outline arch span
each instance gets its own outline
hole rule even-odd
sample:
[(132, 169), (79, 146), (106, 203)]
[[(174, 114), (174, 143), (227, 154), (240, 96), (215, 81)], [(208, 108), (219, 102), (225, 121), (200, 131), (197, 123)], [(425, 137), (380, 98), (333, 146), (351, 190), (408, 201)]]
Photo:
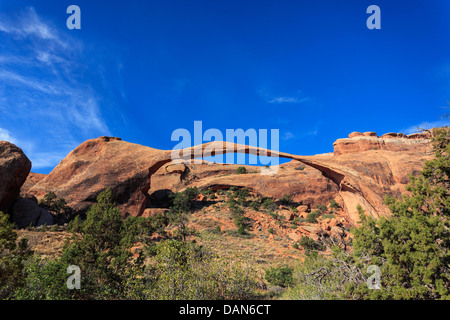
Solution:
[[(323, 175), (331, 180), (339, 186), (339, 193), (343, 201), (345, 210), (351, 222), (356, 223), (359, 219), (356, 207), (357, 204), (361, 204), (367, 213), (375, 217), (382, 215), (388, 215), (390, 212), (383, 200), (374, 190), (377, 190), (377, 186), (370, 179), (362, 179), (350, 168), (346, 168), (333, 162), (331, 156), (327, 159), (323, 157), (318, 159), (316, 156), (301, 156), (252, 146), (220, 141), (215, 141), (184, 149), (164, 151), (164, 155), (153, 165), (149, 169), (148, 184), (141, 190), (146, 195), (151, 185), (151, 176), (160, 168), (167, 163), (172, 162), (181, 162), (205, 157), (230, 153), (239, 153), (250, 154), (260, 156), (277, 157), (299, 161), (320, 171)], [(146, 206), (149, 197), (145, 196), (139, 207), (139, 215), (141, 215)], [(374, 208), (378, 208), (378, 213)]]

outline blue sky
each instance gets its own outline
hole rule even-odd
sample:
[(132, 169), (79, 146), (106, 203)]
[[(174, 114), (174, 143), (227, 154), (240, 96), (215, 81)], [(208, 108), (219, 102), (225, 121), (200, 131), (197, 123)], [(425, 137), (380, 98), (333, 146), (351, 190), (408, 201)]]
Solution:
[[(110, 1), (91, 0), (51, 1), (0, 0), (0, 140), (9, 140), (21, 147), (32, 161), (34, 172), (48, 173), (69, 152), (83, 141), (103, 135), (116, 136), (128, 141), (162, 149), (171, 149), (178, 143), (170, 140), (172, 132), (180, 127), (193, 131), (194, 121), (202, 121), (204, 130), (215, 127), (225, 133), (225, 129), (280, 129), (280, 151), (304, 155), (331, 152), (333, 142), (353, 131), (400, 132), (411, 133), (425, 121), (430, 126), (449, 124), (440, 118), (450, 97), (450, 1), (315, 0), (301, 1), (186, 0)], [(76, 3), (81, 9), (81, 30), (68, 30), (66, 7)], [(381, 30), (368, 30), (366, 8), (373, 3), (381, 8)]]

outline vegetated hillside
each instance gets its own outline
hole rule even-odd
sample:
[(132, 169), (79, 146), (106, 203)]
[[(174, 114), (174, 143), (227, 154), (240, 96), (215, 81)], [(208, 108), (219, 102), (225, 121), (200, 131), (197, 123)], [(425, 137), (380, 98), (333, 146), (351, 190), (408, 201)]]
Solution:
[[(168, 152), (129, 143), (116, 138), (103, 137), (87, 141), (72, 151), (48, 176), (30, 173), (21, 190), (21, 197), (41, 200), (50, 192), (65, 200), (68, 207), (81, 214), (94, 203), (97, 195), (108, 187), (112, 189), (123, 215), (128, 214), (146, 216), (167, 211), (171, 194), (196, 186), (203, 194), (202, 199), (197, 201), (190, 223), (202, 234), (200, 241), (218, 250), (245, 257), (253, 257), (262, 263), (288, 261), (302, 256), (302, 247), (297, 244), (304, 236), (319, 241), (329, 238), (349, 238), (348, 231), (358, 220), (355, 206), (362, 205), (366, 213), (376, 217), (390, 214), (382, 199), (386, 195), (398, 196), (406, 193), (405, 187), (409, 175), (419, 171), (432, 154), (428, 134), (403, 135), (391, 133), (378, 137), (373, 132), (349, 134), (349, 138), (337, 140), (334, 144), (335, 153), (305, 157), (281, 154), (295, 159), (278, 167), (275, 175), (262, 175), (264, 167), (221, 164), (204, 162), (187, 164), (174, 164), (167, 158)], [(241, 205), (245, 217), (249, 219), (246, 237), (232, 232), (237, 230), (226, 199), (234, 192), (229, 190), (248, 190), (248, 196)], [(22, 225), (29, 225), (26, 220)]]

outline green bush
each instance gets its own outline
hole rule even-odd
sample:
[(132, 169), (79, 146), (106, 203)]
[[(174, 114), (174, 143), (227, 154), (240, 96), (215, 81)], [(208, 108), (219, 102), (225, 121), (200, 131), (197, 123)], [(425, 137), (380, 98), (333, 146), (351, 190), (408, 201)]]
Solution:
[(23, 300), (62, 300), (75, 299), (77, 295), (77, 290), (69, 290), (66, 285), (66, 282), (68, 277), (67, 270), (68, 264), (59, 259), (49, 260), (51, 259), (43, 259), (38, 256), (34, 256), (26, 262), (24, 270), (25, 280), (24, 285), (16, 290), (14, 295), (14, 299)]
[(299, 245), (303, 247), (305, 251), (305, 252), (308, 256), (312, 251), (321, 251), (325, 249), (318, 243), (313, 239), (305, 236), (303, 236), (299, 242)]
[(306, 221), (310, 223), (315, 223), (319, 222), (317, 220), (318, 216), (319, 218), (320, 212), (316, 210), (316, 211), (313, 212), (308, 214), (306, 218)]
[(265, 198), (262, 203), (262, 207), (267, 210), (275, 210), (277, 207), (274, 201), (270, 198)]
[(288, 287), (293, 285), (293, 269), (292, 269), (288, 267), (273, 267), (265, 271), (265, 278), (270, 284), (282, 287)]
[[(393, 214), (389, 217), (382, 217), (377, 220), (366, 214), (361, 206), (356, 206), (361, 222), (352, 231), (354, 236), (352, 253), (346, 252), (336, 246), (332, 247), (333, 256), (327, 259), (314, 252), (299, 265), (294, 273), (295, 285), (286, 291), (283, 298), (288, 299), (352, 299), (427, 300), (450, 299), (449, 285), (450, 281), (449, 263), (450, 259), (450, 145), (450, 128), (445, 128), (434, 129), (432, 139), (434, 159), (426, 161), (423, 170), (416, 177), (411, 176), (407, 189), (411, 194), (398, 199), (387, 197), (385, 201)], [(381, 277), (380, 290), (368, 289), (367, 282), (369, 276), (374, 275), (367, 270), (370, 265), (379, 266)]]
[(15, 290), (16, 290), (23, 286), (25, 281), (25, 277), (23, 272), (24, 266), (24, 262), (32, 255), (32, 251), (28, 247), (27, 240), (23, 238), (18, 242), (18, 234), (14, 231), (14, 225), (9, 222), (9, 218), (7, 215), (0, 211), (0, 299), (7, 299), (11, 298)]
[(247, 169), (246, 168), (241, 166), (242, 167), (238, 167), (236, 171), (237, 174), (245, 174), (247, 173)]
[(74, 212), (67, 204), (66, 200), (62, 198), (57, 196), (54, 192), (50, 191), (51, 192), (47, 193), (39, 203), (39, 206), (55, 214), (58, 218), (62, 219), (62, 222), (67, 222), (71, 221), (74, 217)]
[(334, 200), (336, 199), (332, 199), (331, 201), (330, 199), (330, 205), (329, 203), (330, 208), (336, 209), (336, 211), (339, 207), (339, 204)]
[(154, 263), (146, 265), (135, 277), (130, 277), (125, 285), (126, 294), (129, 299), (150, 300), (196, 300), (251, 299), (256, 297), (256, 291), (258, 284), (256, 271), (250, 266), (237, 262), (222, 259), (212, 254), (194, 243), (188, 243), (171, 240), (158, 242), (154, 259)]
[(288, 206), (288, 205), (292, 205), (293, 204), (292, 197), (292, 196), (288, 194), (284, 194), (282, 198), (280, 200), (280, 204)]
[(328, 210), (327, 206), (326, 205), (322, 205), (320, 204), (316, 206), (317, 211), (319, 211), (319, 215), (326, 213)]
[(250, 206), (253, 210), (258, 211), (260, 210), (260, 204), (256, 201), (252, 201), (250, 204)]
[(387, 218), (383, 217), (376, 220), (365, 214), (359, 205), (358, 210), (360, 214), (361, 226), (353, 230), (354, 236), (354, 248), (356, 257), (370, 256), (370, 263), (380, 266), (382, 277), (382, 290), (367, 290), (365, 283), (355, 287), (350, 292), (354, 294), (358, 294), (360, 298), (383, 299), (450, 299), (450, 274), (449, 270), (450, 256), (450, 140), (450, 128), (445, 128), (433, 129), (433, 142), (434, 159), (426, 161), (425, 166), (418, 176), (411, 176), (407, 189), (411, 194), (398, 199), (387, 197), (386, 201), (392, 213), (391, 217)]
[[(98, 196), (97, 202), (88, 210), (86, 220), (82, 222), (80, 228), (81, 238), (75, 236), (71, 242), (67, 244), (61, 257), (61, 263), (65, 265), (78, 265), (83, 272), (81, 287), (77, 294), (85, 298), (93, 296), (98, 299), (115, 298), (124, 298), (122, 286), (127, 277), (130, 268), (131, 254), (130, 247), (135, 243), (140, 232), (153, 233), (144, 222), (146, 218), (131, 217), (123, 219), (118, 208), (115, 204), (111, 189), (107, 189)], [(143, 224), (141, 229), (139, 223)]]

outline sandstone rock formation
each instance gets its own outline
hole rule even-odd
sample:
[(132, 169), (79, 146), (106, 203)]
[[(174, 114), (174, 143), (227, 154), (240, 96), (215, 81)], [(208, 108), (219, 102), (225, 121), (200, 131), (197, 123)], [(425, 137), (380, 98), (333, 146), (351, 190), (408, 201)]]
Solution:
[(354, 153), (372, 150), (385, 150), (399, 152), (415, 152), (422, 153), (430, 150), (429, 135), (420, 133), (406, 136), (404, 134), (390, 133), (385, 134), (380, 137), (376, 137), (376, 134), (366, 133), (363, 136), (351, 134), (352, 138), (339, 139), (333, 144), (334, 148), (334, 154), (339, 155), (347, 153)]
[(147, 201), (150, 175), (171, 159), (166, 156), (167, 152), (123, 141), (119, 138), (101, 137), (96, 139), (89, 140), (83, 143), (67, 155), (55, 168), (51, 173), (31, 188), (28, 192), (40, 199), (51, 190), (67, 201), (67, 205), (79, 212), (84, 212), (95, 202), (98, 195), (107, 188), (111, 187), (122, 213), (126, 214), (141, 215)]
[(46, 177), (48, 175), (44, 174), (30, 172), (20, 190), (20, 193), (21, 197), (27, 197), (28, 191), (35, 185)]
[(200, 164), (190, 164), (186, 165), (187, 173), (175, 172), (170, 170), (172, 164), (170, 163), (165, 165), (154, 174), (151, 179), (151, 188), (149, 194), (157, 196), (166, 196), (159, 190), (168, 190), (172, 192), (178, 192), (190, 187), (197, 187), (200, 189), (210, 189), (214, 190), (223, 189), (227, 189), (231, 186), (235, 186), (245, 188), (258, 195), (275, 199), (279, 199), (286, 194), (291, 195), (293, 201), (297, 203), (301, 203), (312, 206), (312, 204), (327, 203), (332, 199), (338, 195), (339, 189), (337, 185), (331, 180), (323, 176), (320, 171), (309, 166), (304, 165), (298, 161), (293, 161), (280, 165), (275, 175), (261, 175), (262, 167), (248, 166), (244, 166), (247, 170), (247, 174), (237, 174), (236, 171), (242, 165), (209, 163), (204, 161)]
[[(334, 153), (314, 156), (300, 156), (253, 147), (224, 142), (213, 142), (175, 152), (155, 149), (123, 141), (118, 138), (103, 137), (86, 141), (74, 150), (47, 176), (31, 188), (28, 192), (40, 198), (50, 191), (65, 199), (71, 207), (78, 211), (85, 211), (95, 200), (97, 195), (107, 187), (112, 188), (123, 214), (142, 215), (147, 207), (151, 207), (151, 195), (158, 192), (162, 194), (181, 190), (189, 186), (196, 186), (200, 188), (221, 188), (233, 185), (247, 188), (256, 193), (280, 199), (285, 193), (291, 193), (295, 201), (309, 204), (328, 201), (333, 198), (344, 207), (348, 221), (354, 224), (359, 220), (356, 207), (359, 203), (369, 215), (376, 217), (391, 214), (383, 201), (385, 194), (398, 195), (404, 193), (408, 175), (420, 170), (425, 160), (432, 157), (429, 141), (424, 135), (405, 138), (400, 136), (378, 137), (373, 133), (369, 132), (346, 139), (336, 140)], [(265, 168), (247, 167), (247, 174), (235, 174), (237, 167), (231, 165), (183, 164), (181, 160), (187, 161), (198, 157), (206, 149), (211, 155), (230, 153), (244, 153), (258, 155), (276, 156), (293, 160), (287, 164), (280, 165), (276, 174), (271, 176), (264, 173)], [(174, 155), (179, 155), (177, 161), (172, 161)], [(297, 170), (301, 164), (305, 169)]]
[(5, 141), (0, 141), (0, 211), (4, 211), (8, 210), (19, 195), (21, 187), (30, 172), (31, 167), (31, 163), (22, 150), (13, 144)]

